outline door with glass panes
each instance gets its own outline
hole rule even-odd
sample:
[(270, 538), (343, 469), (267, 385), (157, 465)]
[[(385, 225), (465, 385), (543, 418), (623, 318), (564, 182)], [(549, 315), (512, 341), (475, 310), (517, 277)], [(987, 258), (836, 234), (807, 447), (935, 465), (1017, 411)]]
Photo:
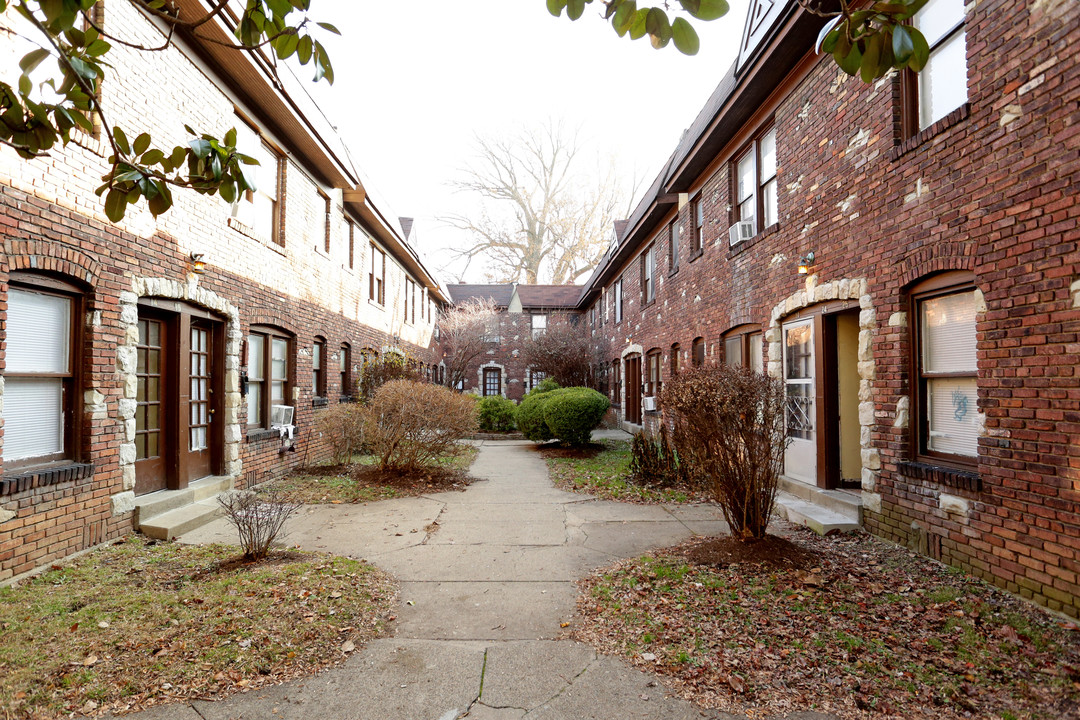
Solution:
[[(158, 490), (184, 488), (190, 481), (220, 472), (223, 436), (220, 418), (222, 394), (219, 386), (222, 373), (219, 354), (223, 324), (205, 313), (180, 303), (153, 302), (140, 309), (137, 352), (137, 396), (135, 441), (136, 494), (144, 494)], [(161, 305), (169, 306), (177, 312), (162, 311)]]
[(812, 318), (783, 324), (783, 359), (785, 391), (786, 395), (785, 416), (786, 428), (790, 443), (785, 453), (785, 474), (792, 478), (812, 484), (817, 484), (817, 448), (814, 328), (814, 320)]

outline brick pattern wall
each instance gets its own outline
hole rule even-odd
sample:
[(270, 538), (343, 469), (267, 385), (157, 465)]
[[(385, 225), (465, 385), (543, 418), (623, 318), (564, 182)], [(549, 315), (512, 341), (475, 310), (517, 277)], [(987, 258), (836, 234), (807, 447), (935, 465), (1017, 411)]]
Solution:
[[(353, 269), (348, 267), (348, 228), (340, 190), (323, 185), (299, 155), (291, 155), (282, 168), (283, 248), (231, 220), (231, 207), (218, 198), (177, 191), (173, 210), (156, 220), (144, 209), (132, 209), (120, 224), (110, 224), (94, 191), (106, 169), (107, 143), (82, 135), (75, 143), (27, 163), (5, 148), (0, 151), (0, 333), (2, 333), (11, 271), (41, 272), (63, 279), (84, 289), (83, 340), (75, 354), (83, 375), (77, 421), (83, 430), (76, 460), (56, 473), (9, 468), (0, 482), (0, 580), (15, 576), (131, 530), (134, 471), (126, 455), (133, 439), (134, 423), (124, 412), (133, 397), (126, 349), (131, 318), (123, 315), (136, 296), (158, 296), (154, 289), (170, 288), (163, 296), (215, 297), (238, 312), (236, 327), (226, 358), (226, 391), (239, 399), (240, 343), (252, 323), (272, 324), (294, 335), (297, 451), (280, 454), (281, 440), (246, 433), (246, 402), (229, 409), (226, 450), (225, 467), (240, 485), (250, 485), (283, 474), (299, 464), (327, 459), (329, 450), (313, 428), (321, 408), (314, 406), (311, 388), (311, 348), (316, 334), (327, 339), (326, 369), (329, 404), (340, 401), (338, 354), (342, 341), (352, 345), (352, 378), (358, 377), (361, 350), (400, 348), (426, 364), (432, 362), (433, 317), (417, 312), (415, 322), (406, 322), (403, 305), (406, 273), (396, 257), (387, 252), (385, 305), (368, 300), (369, 233), (357, 223)], [(202, 131), (221, 133), (239, 122), (231, 96), (219, 89), (209, 70), (175, 49), (155, 56), (154, 72), (145, 72), (147, 60), (117, 45), (110, 57), (117, 69), (103, 85), (103, 101), (114, 119), (131, 133), (150, 131), (159, 147), (186, 142), (185, 122)], [(129, 3), (109, 3), (109, 30), (153, 44), (161, 37)], [(3, 43), (3, 68), (17, 68), (17, 44)], [(190, 273), (192, 252), (205, 253), (206, 273), (199, 278)], [(0, 32), (7, 36), (13, 22), (10, 14), (0, 16)], [(331, 215), (327, 223), (325, 198), (330, 198)], [(265, 138), (280, 145), (280, 140), (264, 130)], [(330, 253), (324, 248), (329, 225)]]
[[(690, 259), (691, 204), (674, 207), (652, 233), (629, 239), (643, 252), (650, 242), (659, 243), (656, 302), (642, 308), (637, 255), (619, 269), (623, 278), (624, 320), (592, 326), (618, 348), (664, 349), (664, 378), (668, 378), (671, 343), (681, 344), (680, 366), (687, 367), (692, 339), (705, 337), (708, 359), (719, 359), (721, 334), (743, 323), (757, 324), (774, 352), (780, 339), (774, 327), (792, 312), (846, 299), (856, 303), (868, 342), (860, 351), (863, 487), (865, 527), (879, 535), (909, 545), (1070, 616), (1080, 615), (1080, 307), (1075, 296), (1080, 270), (1078, 111), (1080, 100), (1078, 58), (1068, 49), (1080, 39), (1080, 7), (1064, 2), (1026, 3), (1005, 1), (968, 6), (969, 102), (910, 140), (898, 135), (899, 79), (891, 76), (869, 86), (843, 75), (828, 61), (809, 62), (786, 91), (761, 108), (747, 133), (775, 124), (778, 131), (779, 223), (731, 249), (726, 230), (732, 221), (729, 167), (744, 145), (734, 142), (687, 191), (705, 203), (704, 253)], [(972, 270), (982, 305), (977, 324), (979, 413), (985, 418), (976, 472), (967, 473), (915, 463), (910, 426), (912, 332), (908, 288), (919, 279), (947, 270)], [(675, 273), (668, 264), (668, 221), (675, 217), (681, 225), (681, 265)], [(796, 275), (796, 261), (812, 250), (817, 258), (810, 277)], [(848, 278), (866, 279), (856, 291)], [(614, 276), (605, 286), (610, 304)]]

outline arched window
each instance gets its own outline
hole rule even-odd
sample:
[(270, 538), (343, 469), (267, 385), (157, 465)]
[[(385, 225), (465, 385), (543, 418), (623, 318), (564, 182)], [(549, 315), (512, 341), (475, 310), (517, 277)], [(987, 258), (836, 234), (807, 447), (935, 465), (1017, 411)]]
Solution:
[(742, 325), (726, 332), (721, 339), (724, 352), (723, 360), (726, 365), (748, 367), (756, 372), (763, 372), (763, 335), (757, 325)]
[(692, 362), (695, 367), (699, 367), (704, 364), (705, 356), (705, 341), (703, 337), (698, 337), (693, 340), (692, 349)]
[(341, 344), (339, 351), (339, 362), (340, 392), (341, 396), (346, 397), (350, 397), (353, 395), (352, 378), (351, 370), (352, 366), (351, 347), (349, 343), (345, 342)]
[(326, 366), (327, 362), (326, 353), (326, 339), (317, 335), (313, 342), (312, 351), (312, 393), (314, 397), (325, 398), (327, 395), (327, 379)]

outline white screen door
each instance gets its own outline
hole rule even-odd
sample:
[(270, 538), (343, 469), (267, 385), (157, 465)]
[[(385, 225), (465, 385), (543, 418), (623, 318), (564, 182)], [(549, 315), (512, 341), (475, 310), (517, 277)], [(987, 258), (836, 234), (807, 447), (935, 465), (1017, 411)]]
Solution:
[(816, 432), (815, 423), (816, 409), (814, 405), (815, 387), (814, 371), (815, 367), (813, 325), (813, 319), (784, 324), (783, 329), (784, 378), (786, 395), (786, 429), (791, 442), (785, 454), (785, 473), (788, 477), (812, 484), (817, 483)]

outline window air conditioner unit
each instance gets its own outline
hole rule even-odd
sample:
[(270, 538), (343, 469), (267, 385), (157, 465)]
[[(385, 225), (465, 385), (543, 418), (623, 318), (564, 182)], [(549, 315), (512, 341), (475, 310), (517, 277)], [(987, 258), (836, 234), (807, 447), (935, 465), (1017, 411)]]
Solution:
[(736, 223), (729, 228), (729, 246), (733, 246), (739, 243), (753, 238), (756, 233), (756, 223), (754, 219), (743, 220)]
[(657, 398), (654, 396), (647, 396), (643, 398), (643, 409), (646, 411), (657, 411)]
[(292, 425), (294, 409), (293, 406), (285, 405), (271, 405), (271, 427), (278, 427)]

